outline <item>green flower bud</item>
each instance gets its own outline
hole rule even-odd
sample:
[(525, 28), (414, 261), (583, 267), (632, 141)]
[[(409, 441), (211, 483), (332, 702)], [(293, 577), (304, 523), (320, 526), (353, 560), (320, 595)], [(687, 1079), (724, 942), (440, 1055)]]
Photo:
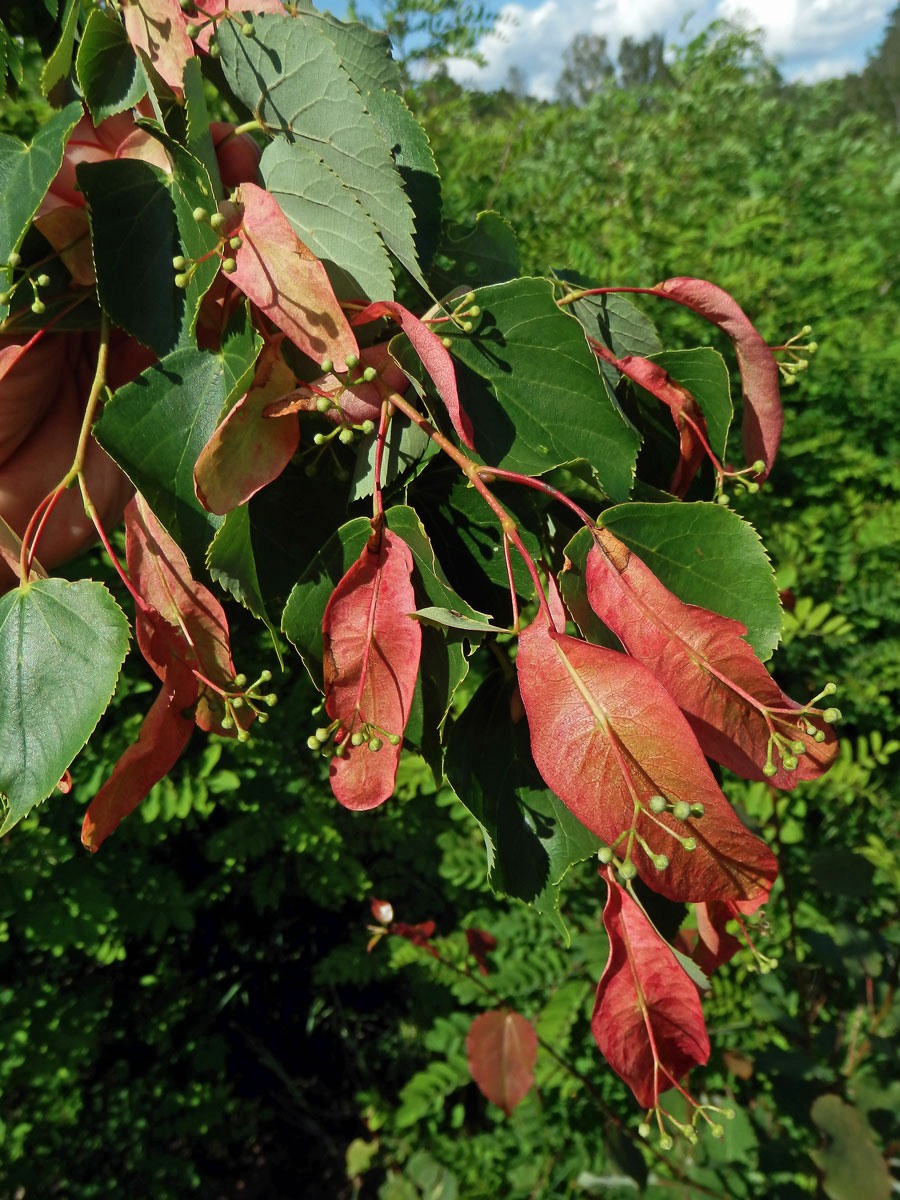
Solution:
[(250, 737), (249, 731), (243, 728), (239, 728), (237, 732), (237, 740), (242, 743), (249, 741)]
[(710, 1126), (710, 1132), (713, 1137), (719, 1140), (723, 1139), (725, 1132), (724, 1128), (721, 1124), (715, 1123)]
[(38, 299), (35, 299), (31, 306), (31, 311), (36, 314), (39, 315), (43, 314), (46, 310), (46, 305)]
[(330, 358), (322, 361), (320, 365), (320, 369), (323, 374), (327, 374), (332, 372), (333, 368), (333, 363)]
[(239, 709), (245, 706), (245, 702), (243, 696), (235, 696), (232, 701), (232, 705), (235, 709)]
[(806, 349), (807, 353), (812, 354), (816, 353), (818, 346), (817, 341), (812, 341), (807, 344)]
[(325, 444), (327, 440), (326, 436), (321, 433), (318, 433), (314, 435), (313, 441), (316, 446), (321, 446)]
[(309, 749), (314, 750), (318, 750), (320, 747), (320, 743), (314, 735), (312, 735), (307, 738), (306, 743)]
[(229, 248), (233, 250), (237, 250), (241, 248), (242, 244), (242, 239), (238, 236), (233, 236), (228, 240), (228, 244)]
[(799, 761), (797, 757), (793, 755), (787, 755), (782, 760), (782, 766), (787, 771), (792, 771), (797, 768)]
[(471, 317), (476, 317), (480, 316), (481, 311), (480, 307), (476, 305), (472, 305), (468, 310), (468, 315)]
[(398, 746), (402, 740), (399, 734), (389, 734), (388, 739), (389, 743), (393, 746)]
[(236, 269), (237, 264), (234, 259), (229, 257), (222, 260), (222, 270), (227, 273), (233, 273)]
[(12, 292), (8, 291), (0, 293), (0, 305), (8, 305), (12, 298)]
[(189, 39), (194, 39), (200, 34), (200, 26), (195, 23), (188, 23), (185, 27), (185, 33)]
[(705, 806), (700, 802), (691, 803), (691, 813), (698, 819), (703, 817), (705, 813)]
[(247, 22), (242, 25), (241, 30), (242, 35), (247, 38), (252, 37), (255, 31), (252, 22)]
[(462, 328), (464, 332), (468, 333), (472, 332), (474, 328), (474, 323), (470, 320), (466, 320), (462, 322)]
[(338, 440), (345, 445), (351, 445), (354, 439), (354, 431), (349, 428), (343, 428), (338, 435)]
[(219, 58), (221, 54), (221, 50), (217, 41), (210, 39), (208, 46), (208, 52), (210, 56), (215, 59)]
[(218, 230), (224, 227), (226, 223), (226, 217), (220, 212), (214, 212), (210, 218), (209, 223), (214, 230)]
[(763, 774), (770, 778), (777, 774), (778, 769), (774, 762), (767, 762), (763, 767)]
[(823, 694), (831, 695), (835, 693), (837, 689), (836, 683), (832, 681), (828, 681), (824, 686), (823, 690)]
[(51, 283), (51, 277), (45, 273), (41, 273), (37, 278), (36, 282), (37, 286), (44, 288), (49, 287)]
[(354, 354), (348, 354), (344, 360), (345, 364), (348, 369), (353, 369), (358, 366), (359, 360), (358, 356)]
[(269, 669), (265, 669), (260, 672), (259, 681), (261, 683), (266, 683), (271, 681), (272, 677), (272, 673)]
[(381, 738), (373, 737), (368, 741), (368, 749), (373, 752), (377, 752), (382, 748), (383, 742)]
[(693, 852), (697, 847), (697, 842), (693, 837), (684, 838), (683, 845), (684, 849), (689, 852)]
[(274, 693), (270, 693), (262, 697), (263, 702), (270, 708), (275, 706), (278, 702), (278, 696)]
[(754, 494), (758, 493), (760, 489), (760, 485), (755, 481), (747, 484), (746, 486), (747, 490), (750, 494)]
[(11, 252), (7, 257), (7, 266), (11, 268), (18, 268), (21, 264), (21, 255), (16, 252)]
[(598, 859), (602, 864), (607, 865), (611, 862), (614, 856), (613, 850), (609, 847), (605, 846), (599, 849), (597, 855)]
[(633, 862), (629, 861), (623, 863), (619, 869), (619, 874), (623, 879), (628, 880), (635, 878), (637, 870)]
[(359, 747), (367, 740), (365, 735), (362, 731), (358, 730), (351, 735), (351, 745), (355, 747)]
[(677, 821), (685, 821), (691, 816), (691, 807), (689, 803), (685, 801), (677, 801), (673, 808), (673, 815)]
[(331, 400), (324, 396), (318, 398), (316, 402), (316, 408), (319, 413), (323, 414), (329, 411), (332, 406)]
[(757, 474), (762, 473), (765, 469), (765, 464), (764, 460), (758, 459), (754, 461), (751, 467), (752, 471)]
[(461, 304), (465, 306), (471, 305), (475, 300), (475, 294), (473, 291), (469, 291), (462, 299)]
[(722, 1109), (722, 1114), (725, 1119), (730, 1121), (735, 1119), (736, 1113), (735, 1109), (729, 1107), (723, 1110)]
[(717, 498), (717, 503), (721, 506), (727, 506), (730, 502), (730, 498), (728, 494), (722, 492)]
[(798, 756), (804, 754), (806, 751), (805, 743), (799, 740), (797, 740), (790, 743), (790, 748), (793, 753)]
[(186, 289), (189, 282), (189, 277), (183, 273), (175, 274), (174, 281), (174, 285), (180, 289)]
[(377, 377), (377, 370), (373, 367), (367, 367), (363, 373), (363, 380), (366, 382), (373, 382)]
[(442, 344), (445, 349), (449, 350), (452, 345), (452, 339), (446, 336), (441, 339)]
[(375, 425), (373, 421), (367, 418), (360, 427), (362, 433), (367, 436), (372, 434), (375, 430)]
[(650, 811), (656, 814), (660, 814), (666, 810), (667, 806), (667, 802), (664, 796), (658, 795), (652, 795), (649, 800), (649, 805)]
[(670, 861), (666, 855), (662, 854), (658, 854), (653, 857), (652, 861), (655, 869), (662, 871), (668, 868)]
[(841, 719), (841, 713), (839, 709), (832, 707), (830, 707), (823, 712), (823, 719), (829, 724), (837, 722)]
[(812, 328), (810, 324), (806, 324), (801, 328), (799, 336), (802, 337), (806, 337), (812, 333)]
[(194, 4), (193, 0), (179, 0), (179, 5), (183, 12), (190, 12), (194, 8)]
[(330, 740), (331, 736), (331, 730), (327, 727), (318, 727), (315, 732), (315, 737), (318, 743), (323, 744)]
[(265, 724), (269, 719), (269, 714), (264, 712), (258, 712), (256, 718), (256, 720), (261, 724)]
[(221, 727), (226, 730), (231, 730), (234, 726), (234, 720), (230, 715), (226, 715), (221, 721)]
[(816, 730), (813, 736), (814, 742), (821, 743), (825, 741), (827, 736), (825, 732), (821, 730)]
[(649, 1137), (651, 1132), (651, 1127), (647, 1122), (642, 1122), (638, 1127), (638, 1133), (641, 1138), (645, 1139)]
[(209, 213), (205, 208), (198, 206), (193, 210), (192, 215), (195, 222), (200, 223), (205, 222), (209, 220)]
[(673, 1139), (667, 1134), (663, 1134), (659, 1142), (660, 1149), (666, 1151), (671, 1150), (673, 1146)]
[(172, 258), (172, 265), (175, 271), (183, 271), (188, 265), (187, 259), (183, 255), (179, 255)]

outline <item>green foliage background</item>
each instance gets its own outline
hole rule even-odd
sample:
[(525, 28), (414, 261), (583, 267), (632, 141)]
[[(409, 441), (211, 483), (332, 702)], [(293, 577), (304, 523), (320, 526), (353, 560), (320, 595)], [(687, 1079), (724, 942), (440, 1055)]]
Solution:
[[(802, 698), (833, 677), (845, 719), (842, 760), (823, 781), (772, 801), (766, 786), (726, 779), (727, 795), (778, 849), (784, 874), (773, 895), (761, 949), (780, 954), (778, 970), (758, 976), (746, 951), (714, 975), (705, 1005), (714, 1055), (698, 1086), (738, 1110), (721, 1143), (707, 1137), (646, 1161), (603, 1106), (633, 1133), (638, 1119), (631, 1096), (601, 1061), (587, 1029), (593, 990), (606, 956), (593, 867), (572, 871), (561, 900), (571, 946), (552, 922), (493, 896), (484, 881), (484, 849), (475, 823), (414, 759), (403, 766), (399, 797), (372, 814), (340, 811), (305, 749), (313, 695), (299, 671), (284, 680), (273, 719), (248, 747), (196, 737), (188, 755), (94, 860), (84, 856), (76, 839), (83, 806), (138, 727), (152, 683), (134, 659), (98, 735), (76, 765), (73, 795), (54, 798), (0, 843), (0, 1196), (110, 1197), (114, 1195), (421, 1198), (617, 1196), (677, 1196), (792, 1197), (881, 1195), (887, 1178), (881, 1157), (900, 1154), (897, 975), (900, 962), (899, 742), (892, 734), (900, 681), (900, 468), (898, 330), (900, 147), (895, 123), (851, 86), (785, 87), (752, 38), (716, 27), (679, 52), (666, 79), (603, 88), (579, 108), (463, 91), (439, 77), (410, 96), (431, 137), (457, 235), (490, 206), (512, 221), (525, 271), (541, 274), (562, 263), (607, 283), (650, 285), (672, 274), (709, 277), (733, 293), (772, 343), (810, 323), (819, 346), (806, 378), (788, 390), (784, 451), (763, 495), (733, 501), (760, 529), (790, 600), (775, 671), (788, 692)], [(406, 943), (390, 940), (365, 954), (368, 898), (389, 898), (400, 921), (436, 919), (446, 957), (463, 962), (465, 925), (488, 929), (499, 941), (490, 982), (573, 1064), (575, 1075), (542, 1053), (536, 1088), (509, 1119), (487, 1105), (467, 1076), (464, 1033), (485, 1000), (475, 987)], [(26, 87), (4, 110), (4, 127), (21, 134), (41, 116)], [(247, 674), (265, 649), (237, 617), (236, 659)], [(652, 315), (684, 333), (690, 319), (655, 308)]]

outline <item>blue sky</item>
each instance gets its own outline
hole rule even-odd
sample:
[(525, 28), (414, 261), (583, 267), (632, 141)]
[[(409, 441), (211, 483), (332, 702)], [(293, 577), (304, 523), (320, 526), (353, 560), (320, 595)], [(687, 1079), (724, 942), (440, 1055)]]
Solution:
[[(496, 5), (500, 16), (494, 32), (483, 39), (481, 49), (488, 63), (483, 70), (464, 62), (450, 63), (451, 73), (458, 79), (487, 89), (502, 85), (513, 65), (523, 71), (531, 92), (546, 99), (552, 96), (565, 48), (576, 33), (604, 34), (613, 52), (622, 37), (642, 38), (661, 31), (670, 43), (680, 41), (718, 17), (738, 19), (747, 27), (763, 29), (767, 50), (779, 63), (786, 78), (811, 82), (861, 68), (869, 51), (877, 48), (896, 0), (697, 0), (692, 5), (676, 0), (521, 0)], [(328, 7), (340, 17), (347, 9), (343, 0), (319, 0), (320, 7)], [(360, 11), (377, 12), (377, 0), (361, 0)]]

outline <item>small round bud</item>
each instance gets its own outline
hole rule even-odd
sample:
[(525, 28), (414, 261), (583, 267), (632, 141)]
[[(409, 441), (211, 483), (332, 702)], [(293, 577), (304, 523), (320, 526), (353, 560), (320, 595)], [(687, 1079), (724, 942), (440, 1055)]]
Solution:
[(172, 258), (172, 265), (175, 271), (182, 271), (188, 266), (187, 260), (184, 256), (179, 255)]
[(315, 732), (315, 737), (318, 743), (323, 744), (330, 740), (331, 736), (331, 730), (327, 727), (318, 727)]
[(320, 747), (320, 743), (314, 735), (311, 735), (307, 738), (306, 743), (309, 749), (314, 750), (318, 750)]
[(660, 1149), (666, 1151), (671, 1150), (673, 1146), (673, 1140), (668, 1134), (664, 1134), (660, 1139), (659, 1144)]
[(321, 362), (320, 367), (323, 374), (327, 374), (332, 372), (333, 368), (333, 363), (331, 359), (326, 359)]
[(205, 222), (209, 220), (209, 213), (205, 208), (198, 206), (193, 210), (192, 215), (195, 222), (200, 223)]
[(325, 444), (327, 439), (326, 436), (321, 433), (318, 433), (314, 435), (313, 441), (316, 446), (321, 446)]
[(242, 239), (238, 236), (233, 236), (228, 240), (228, 244), (229, 248), (233, 250), (237, 250), (241, 248), (242, 244)]
[(736, 1115), (736, 1110), (730, 1107), (729, 1108), (722, 1110), (722, 1114), (725, 1119), (730, 1121), (735, 1119)]
[(0, 305), (8, 305), (12, 298), (12, 292), (8, 291), (0, 293)]
[(233, 682), (234, 687), (238, 689), (244, 688), (247, 683), (247, 677), (244, 673), (240, 673), (234, 677)]
[(367, 740), (365, 735), (362, 731), (358, 730), (351, 735), (350, 742), (353, 747), (360, 747)]
[(760, 491), (760, 486), (756, 481), (746, 484), (747, 490), (750, 494), (756, 494)]
[(805, 743), (798, 740), (791, 743), (790, 746), (791, 751), (796, 755), (801, 755), (805, 753), (806, 749)]
[(626, 880), (631, 880), (636, 876), (637, 870), (633, 862), (629, 861), (625, 861), (618, 870), (622, 878)]
[(16, 252), (12, 252), (7, 257), (7, 266), (11, 268), (18, 268), (21, 264), (21, 255)]
[(245, 699), (241, 696), (237, 696), (232, 699), (232, 704), (235, 709), (239, 709), (245, 706)]
[(215, 59), (219, 58), (221, 54), (221, 50), (217, 41), (210, 39), (208, 46), (208, 52), (210, 56)]
[(200, 32), (200, 26), (195, 23), (188, 23), (185, 27), (185, 34), (190, 39), (196, 38)]
[(444, 337), (440, 340), (445, 349), (449, 350), (452, 345), (452, 339), (448, 337)]
[(823, 712), (823, 719), (828, 723), (835, 723), (841, 719), (841, 713), (839, 709), (832, 707), (830, 707)]
[(730, 498), (728, 494), (723, 492), (717, 498), (717, 503), (721, 506), (728, 506), (730, 502)]
[(187, 274), (183, 273), (175, 274), (174, 281), (174, 285), (180, 289), (186, 289), (189, 282), (189, 278)]
[(805, 324), (801, 329), (800, 334), (801, 337), (806, 337), (812, 333), (812, 328), (809, 324)]
[(266, 683), (272, 681), (272, 673), (269, 669), (265, 669), (260, 672), (259, 681), (261, 683)]
[(223, 729), (228, 730), (232, 729), (234, 726), (234, 720), (230, 715), (226, 715), (222, 720), (220, 724)]
[(751, 467), (752, 471), (757, 474), (762, 473), (765, 469), (765, 463), (762, 459), (758, 459), (754, 461)]
[(703, 817), (705, 813), (705, 806), (700, 802), (691, 803), (691, 814), (698, 819)]
[(820, 743), (825, 741), (827, 736), (823, 730), (817, 730), (813, 736), (815, 742)]
[(338, 440), (345, 445), (351, 445), (354, 439), (354, 431), (349, 428), (343, 428), (338, 435)]
[(43, 314), (46, 310), (46, 305), (38, 299), (35, 299), (31, 306), (31, 311), (36, 314), (39, 315)]
[(402, 740), (399, 734), (389, 734), (388, 739), (389, 743), (393, 746), (398, 746)]
[(473, 331), (474, 325), (471, 320), (466, 320), (462, 322), (462, 328), (464, 332), (469, 333)]
[(640, 1137), (645, 1139), (649, 1137), (651, 1132), (651, 1127), (647, 1122), (642, 1122), (638, 1127), (638, 1133)]
[(658, 854), (653, 857), (652, 862), (656, 870), (662, 871), (668, 868), (669, 864), (669, 858), (663, 854)]
[(684, 838), (683, 846), (686, 851), (693, 852), (697, 847), (697, 842), (693, 837)]
[(222, 260), (222, 270), (227, 273), (233, 273), (236, 269), (237, 264), (234, 259), (229, 257)]
[(667, 802), (664, 796), (660, 795), (654, 795), (650, 797), (649, 804), (650, 811), (656, 814), (660, 814), (666, 810), (667, 806)]
[(476, 305), (472, 305), (468, 310), (468, 315), (471, 317), (476, 317), (480, 316), (481, 312), (480, 307)]
[(777, 774), (778, 767), (772, 762), (767, 762), (763, 767), (763, 771), (764, 775), (770, 778)]
[(220, 212), (215, 212), (210, 217), (209, 223), (214, 230), (218, 230), (224, 227), (226, 223), (226, 216)]
[(49, 287), (51, 283), (50, 276), (45, 273), (41, 273), (37, 278), (36, 282), (39, 287), (44, 288)]
[(816, 353), (818, 346), (817, 341), (812, 341), (807, 344), (806, 349), (807, 353), (812, 354)]
[(244, 37), (252, 37), (255, 31), (252, 22), (245, 22), (241, 28), (241, 32)]
[(237, 740), (242, 743), (246, 742), (250, 739), (250, 735), (249, 731), (243, 728), (239, 728), (237, 732)]
[(332, 403), (329, 398), (322, 396), (317, 399), (316, 404), (316, 409), (321, 415), (327, 412), (332, 408)]
[(383, 742), (381, 738), (373, 737), (368, 741), (368, 749), (373, 752), (377, 752), (382, 748)]
[(710, 1132), (713, 1137), (719, 1140), (723, 1139), (725, 1132), (724, 1128), (721, 1124), (715, 1123), (710, 1126)]
[(363, 373), (363, 380), (366, 382), (373, 382), (377, 377), (377, 370), (373, 367), (367, 367)]
[(463, 298), (461, 303), (465, 306), (471, 305), (475, 300), (475, 294), (473, 291), (469, 291)]
[(787, 771), (792, 771), (797, 768), (799, 761), (797, 757), (793, 755), (787, 755), (782, 760), (782, 766)]
[(673, 815), (677, 821), (685, 821), (691, 816), (691, 807), (689, 803), (685, 801), (677, 801), (673, 808)]
[(837, 685), (832, 681), (828, 681), (824, 686), (823, 690), (823, 694), (831, 695), (835, 693), (837, 689)]
[(344, 360), (345, 364), (348, 369), (353, 369), (358, 366), (359, 360), (358, 356), (354, 354), (347, 354)]
[(375, 426), (373, 421), (367, 418), (360, 427), (362, 433), (367, 436), (372, 434), (375, 430)]
[(597, 855), (598, 859), (602, 864), (607, 865), (612, 861), (614, 854), (611, 848), (607, 846), (599, 848)]
[(256, 720), (261, 724), (265, 724), (269, 719), (269, 714), (264, 712), (258, 712), (256, 718)]

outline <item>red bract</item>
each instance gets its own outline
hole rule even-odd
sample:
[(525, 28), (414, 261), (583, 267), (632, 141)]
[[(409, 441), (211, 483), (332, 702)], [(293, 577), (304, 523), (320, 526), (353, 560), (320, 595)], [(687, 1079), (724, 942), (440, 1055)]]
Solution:
[[(741, 623), (686, 603), (668, 591), (643, 562), (606, 529), (594, 530), (595, 543), (588, 556), (585, 578), (589, 600), (595, 612), (620, 639), (628, 652), (651, 670), (685, 714), (705, 754), (747, 779), (770, 779), (777, 787), (792, 788), (798, 781), (816, 778), (831, 766), (839, 747), (833, 731), (817, 714), (809, 714), (781, 691), (743, 637), (747, 630)], [(763, 771), (768, 762), (778, 769), (770, 777)], [(797, 766), (786, 770), (784, 760)]]
[(609, 893), (602, 919), (610, 942), (610, 956), (599, 983), (591, 1024), (592, 1032), (604, 1057), (633, 1091), (639, 1104), (646, 1109), (656, 1107), (660, 1094), (673, 1086), (694, 1066), (706, 1063), (711, 1052), (698, 991), (638, 904), (625, 891), (607, 871), (606, 880)]
[(771, 350), (743, 311), (728, 293), (708, 281), (687, 277), (679, 277), (662, 281), (652, 291), (691, 309), (719, 327), (733, 341), (741, 375), (744, 406), (742, 425), (742, 442), (748, 464), (761, 460), (766, 465), (757, 478), (764, 479), (771, 470), (780, 441), (784, 418), (781, 404), (777, 365)]
[(281, 474), (296, 451), (300, 440), (299, 422), (292, 416), (273, 418), (266, 415), (267, 408), (293, 388), (295, 376), (280, 356), (278, 344), (274, 341), (264, 350), (257, 366), (253, 387), (231, 410), (214, 432), (198, 458), (194, 468), (194, 486), (197, 497), (208, 511), (224, 515), (248, 500), (261, 488)]
[(689, 956), (706, 975), (732, 958), (742, 945), (739, 939), (726, 930), (727, 923), (736, 915), (736, 906), (730, 903), (712, 902), (708, 904), (697, 903), (695, 907), (697, 930), (681, 930), (675, 943), (681, 951)]
[(403, 736), (412, 703), (421, 649), (421, 625), (409, 615), (417, 608), (412, 581), (413, 559), (406, 542), (385, 528), (377, 528), (360, 556), (336, 587), (326, 607), (323, 622), (324, 647), (323, 668), (327, 713), (337, 723), (337, 750), (330, 769), (331, 786), (341, 805), (358, 810), (374, 808), (392, 795)]
[(242, 244), (234, 254), (236, 268), (229, 278), (296, 346), (316, 362), (326, 359), (341, 361), (348, 355), (358, 355), (357, 344), (333, 291), (323, 264), (299, 239), (273, 196), (253, 183), (245, 183), (235, 192), (235, 205), (226, 205), (225, 211), (234, 217), (228, 232), (239, 232)]
[[(619, 857), (630, 858), (642, 877), (660, 894), (681, 901), (748, 900), (767, 894), (777, 874), (777, 863), (768, 848), (742, 825), (718, 787), (687, 722), (666, 690), (646, 667), (627, 656), (553, 631), (545, 614), (541, 612), (520, 637), (517, 667), (520, 688), (529, 724), (534, 761), (546, 783), (585, 826), (611, 845), (616, 844)], [(671, 808), (678, 802), (704, 805), (704, 815), (677, 820)], [(651, 798), (662, 797), (666, 805), (660, 813), (652, 811)], [(659, 867), (653, 863), (662, 854), (668, 862)]]
[(212, 138), (222, 183), (228, 191), (243, 183), (256, 181), (261, 152), (258, 146), (247, 133), (235, 134), (236, 126), (230, 122), (211, 122), (210, 127), (210, 134)]
[(486, 976), (488, 971), (486, 955), (497, 948), (497, 940), (489, 932), (466, 927), (465, 932), (469, 952), (476, 961), (481, 974)]
[(468, 1066), (475, 1081), (486, 1098), (499, 1107), (509, 1116), (531, 1088), (538, 1047), (537, 1035), (531, 1023), (520, 1014), (510, 1010), (495, 1010), (482, 1013), (472, 1023), (466, 1041)]
[(472, 424), (459, 401), (455, 371), (452, 358), (440, 339), (421, 320), (398, 303), (378, 300), (353, 317), (352, 325), (356, 326), (368, 323), (385, 316), (391, 316), (398, 322), (426, 369), (444, 403), (458, 437), (469, 449), (474, 449)]
[(359, 425), (368, 420), (379, 423), (384, 390), (404, 392), (410, 382), (390, 356), (386, 343), (380, 343), (360, 351), (358, 368), (354, 372), (354, 377), (370, 366), (378, 372), (378, 382), (360, 382), (351, 386), (346, 385), (346, 375), (341, 377), (332, 372), (323, 375), (309, 384), (302, 385), (267, 408), (265, 416), (280, 416), (290, 412), (319, 412), (319, 401), (324, 398), (329, 401), (329, 406), (322, 415), (333, 424)]
[(680, 440), (680, 454), (678, 463), (669, 486), (669, 492), (680, 497), (684, 496), (701, 465), (705, 454), (712, 455), (709, 449), (705, 418), (696, 400), (688, 390), (675, 382), (661, 366), (639, 356), (628, 356), (618, 359), (600, 343), (592, 339), (591, 344), (597, 355), (614, 366), (617, 370), (652, 394), (670, 409)]
[(127, 34), (132, 46), (144, 56), (152, 67), (170, 87), (180, 95), (182, 89), (184, 66), (194, 52), (192, 44), (185, 31), (187, 19), (177, 0), (121, 0), (122, 14)]

